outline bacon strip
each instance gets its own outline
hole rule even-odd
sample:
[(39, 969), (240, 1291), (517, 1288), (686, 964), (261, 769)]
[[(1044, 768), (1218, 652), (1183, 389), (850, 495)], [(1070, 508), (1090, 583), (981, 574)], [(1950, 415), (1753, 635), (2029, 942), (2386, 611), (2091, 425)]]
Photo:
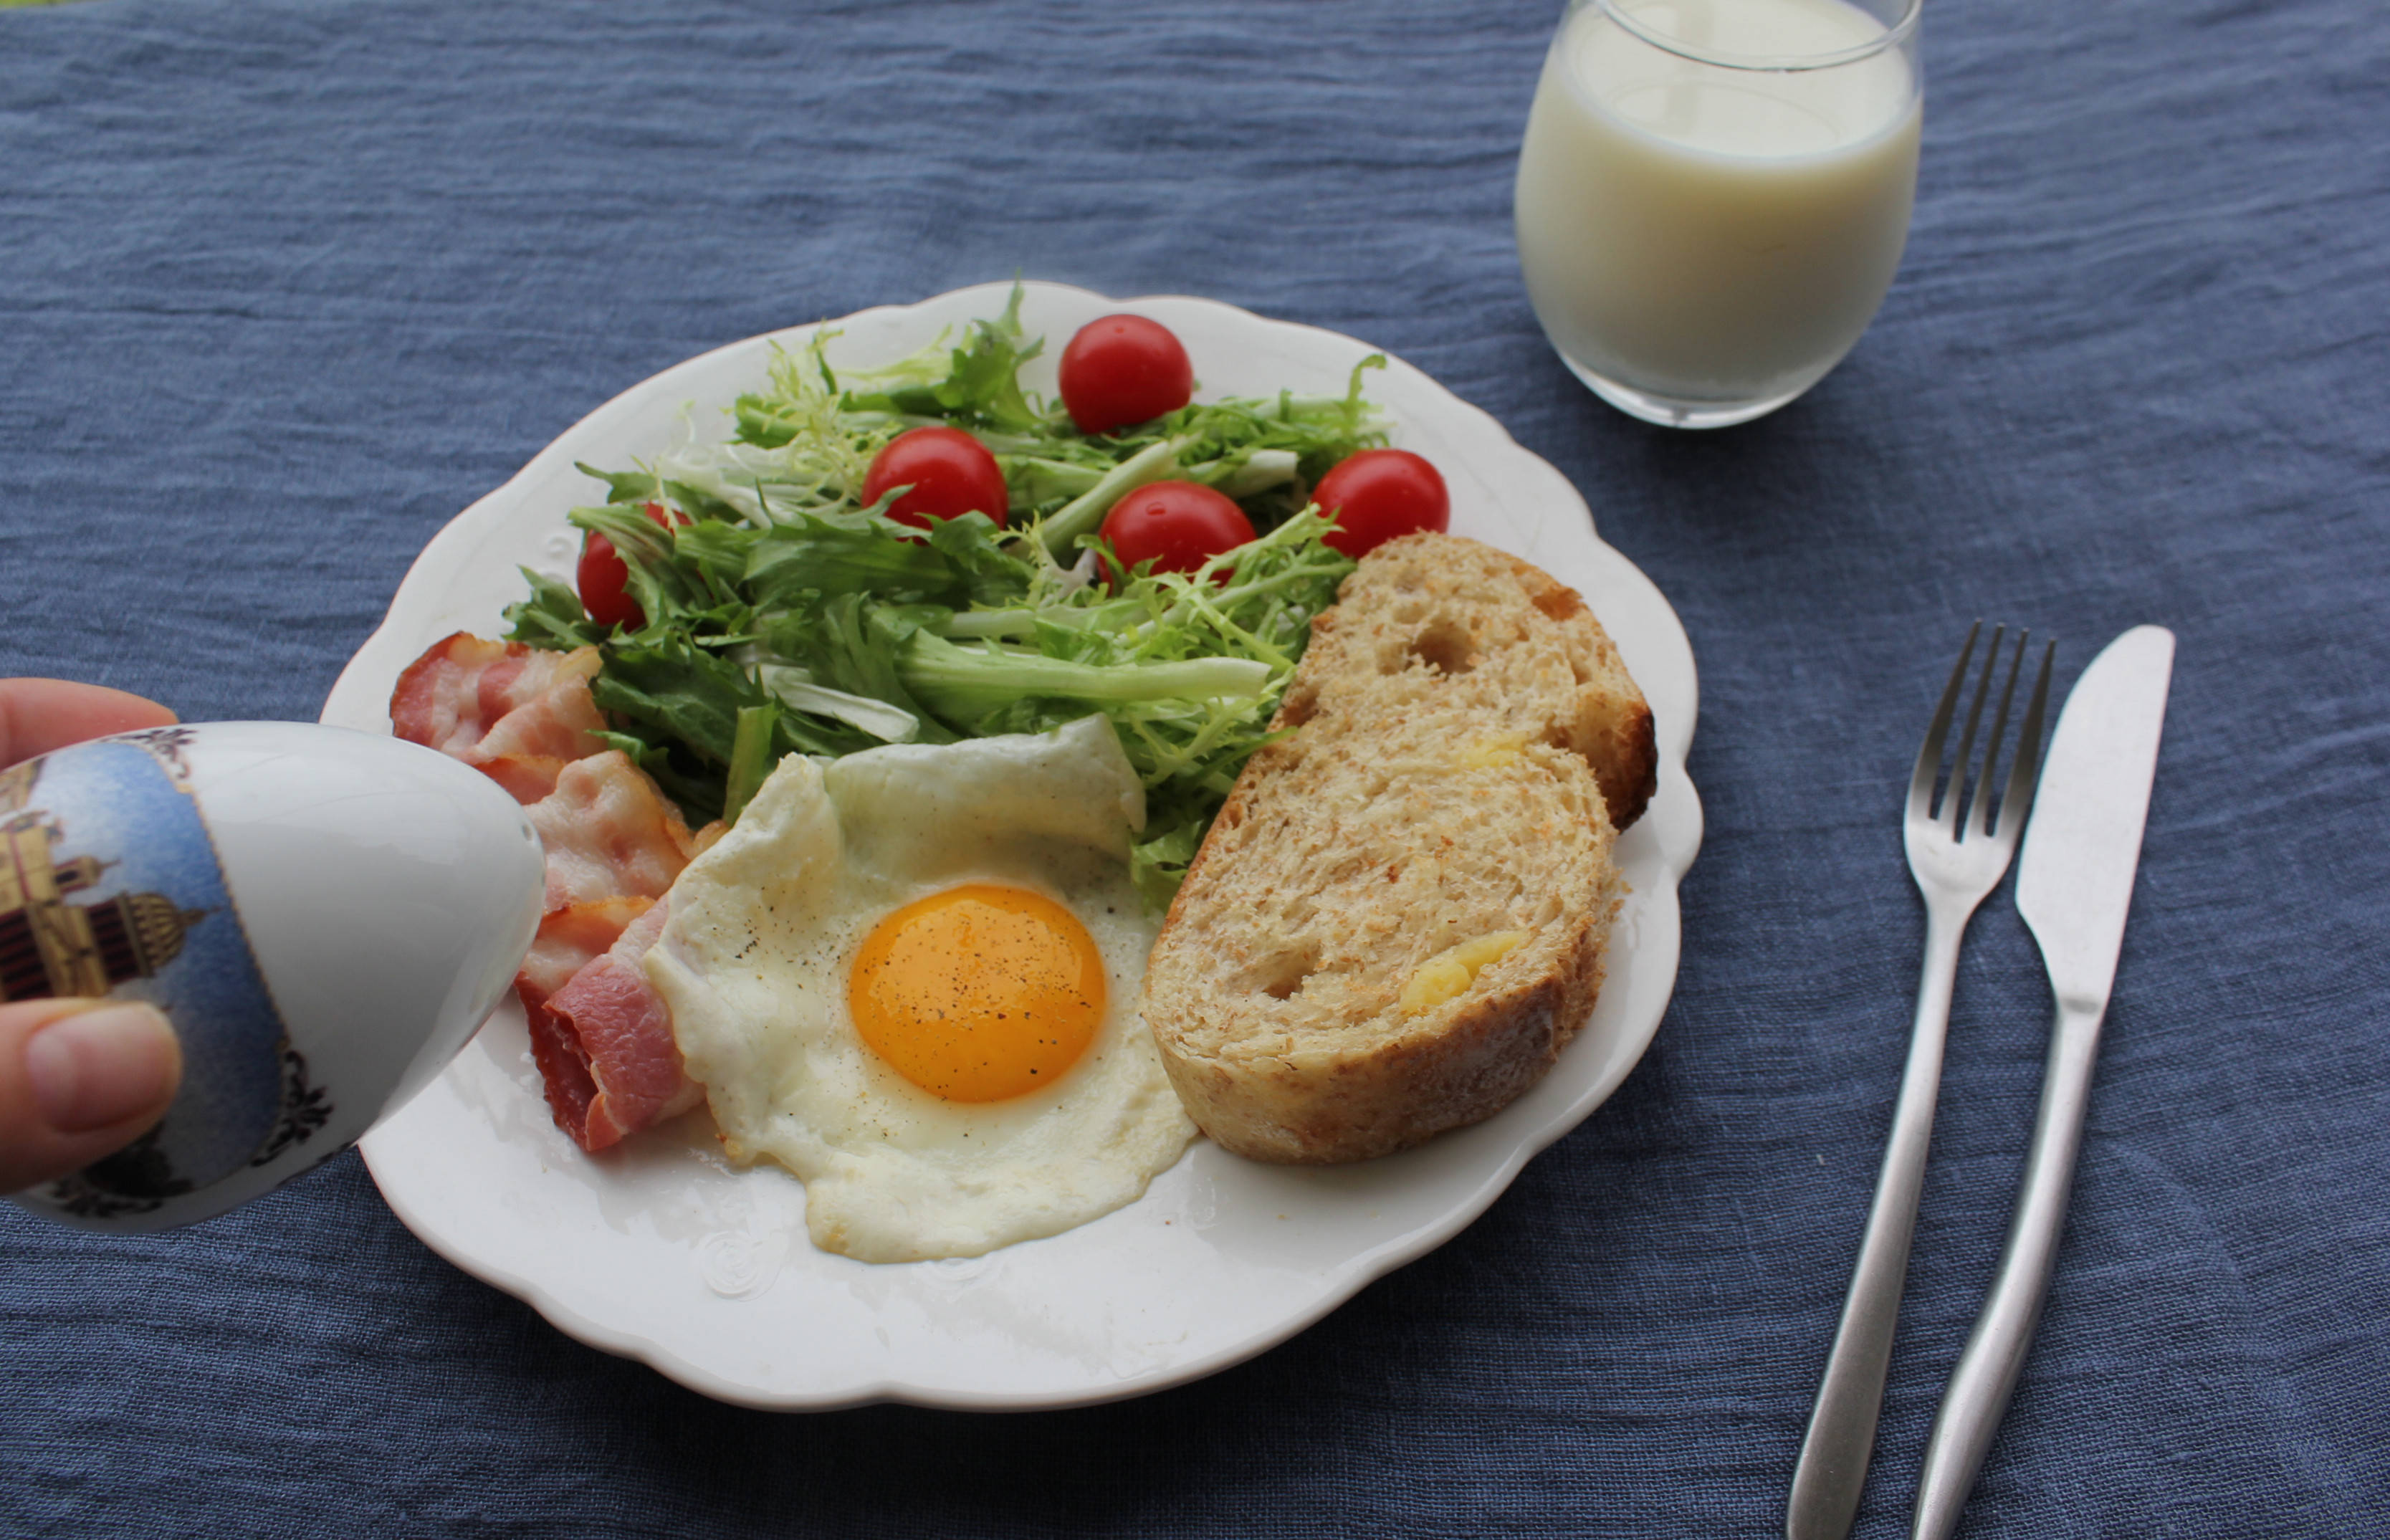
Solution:
[(598, 674), (601, 661), (594, 645), (561, 653), (533, 649), (523, 644), (491, 641), (460, 631), (435, 644), (401, 674), (390, 705), (393, 729), (398, 737), (466, 759), (512, 713), (559, 691), (585, 698), (577, 704), (568, 700), (550, 709), (553, 720), (542, 719), (539, 732), (527, 721), (518, 736), (549, 745), (539, 749), (502, 741), (492, 753), (538, 753), (577, 759), (604, 746), (592, 735), (605, 725), (593, 702), (585, 699), (588, 681)]
[(547, 866), (547, 907), (553, 909), (610, 896), (662, 897), (695, 853), (695, 846), (680, 812), (622, 751), (610, 751), (568, 763), (559, 773), (554, 792), (526, 811), (543, 841)]
[(536, 804), (554, 793), (563, 769), (572, 761), (557, 757), (503, 755), (468, 760), (526, 807)]
[(662, 931), (668, 905), (659, 902), (626, 928), (610, 949), (583, 967), (535, 1012), (534, 1056), (541, 1060), (554, 1114), (584, 1148), (595, 1151), (696, 1105), (704, 1093), (686, 1074), (664, 1003), (648, 981), (639, 962)]
[(544, 1002), (565, 985), (576, 972), (608, 952), (629, 926), (655, 906), (655, 900), (642, 897), (614, 897), (570, 905), (544, 915), (533, 942), (517, 974), (518, 995)]
[[(553, 686), (510, 708), (496, 719), (469, 756), (476, 763), (501, 758), (535, 758), (572, 761), (602, 751), (605, 741), (598, 736), (607, 725), (593, 699), (586, 677), (573, 673), (558, 680)], [(595, 660), (595, 648), (586, 649)]]
[(603, 748), (603, 721), (587, 687), (600, 666), (594, 646), (560, 654), (456, 634), (435, 644), (402, 674), (390, 707), (396, 734), (474, 764), (517, 797), (542, 838), (547, 863), (546, 913), (515, 982), (555, 1121), (585, 1149), (595, 1152), (701, 1101), (702, 1088), (687, 1078), (667, 1012), (638, 965), (665, 921), (662, 899), (698, 848), (676, 807), (624, 753)]

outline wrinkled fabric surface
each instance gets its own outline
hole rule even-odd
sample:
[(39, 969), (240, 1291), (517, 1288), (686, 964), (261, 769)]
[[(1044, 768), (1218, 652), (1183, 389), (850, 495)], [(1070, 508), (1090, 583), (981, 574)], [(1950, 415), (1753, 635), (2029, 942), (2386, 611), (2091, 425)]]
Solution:
[[(2060, 682), (2128, 624), (2174, 627), (2181, 652), (2138, 893), (2048, 1316), (1961, 1532), (1971, 1536), (2351, 1535), (2389, 1532), (2390, 1014), (2384, 1007), (2390, 677), (2390, 30), (2374, 0), (1928, 6), (1925, 165), (1906, 264), (1869, 337), (1825, 384), (1776, 417), (1708, 436), (1646, 429), (1587, 396), (1544, 346), (1518, 281), (1508, 205), (1516, 147), (1553, 6), (1470, 0), (1366, 7), (1200, 0), (1176, 5), (300, 0), (101, 0), (0, 15), (0, 669), (105, 681), (205, 717), (309, 718), (427, 540), (588, 409), (673, 362), (752, 332), (1022, 273), (1122, 294), (1188, 290), (1370, 340), (1433, 374), (1565, 472), (1683, 616), (1703, 672), (1692, 764), (1708, 835), (1683, 891), (1685, 962), (1657, 1043), (1621, 1090), (1466, 1232), (1277, 1350), (1196, 1384), (1102, 1409), (990, 1417), (892, 1405), (810, 1416), (734, 1410), (575, 1341), (432, 1254), (391, 1216), (353, 1153), (238, 1214), (156, 1238), (94, 1238), (0, 1209), (0, 1534), (152, 1535), (1755, 1535), (1780, 1533), (1785, 1490), (1868, 1201), (1903, 1057), (1922, 928), (1895, 820), (1917, 734), (1969, 620), (2010, 619), (2061, 639)], [(2005, 888), (1970, 934), (1915, 1255), (1859, 1535), (1903, 1535), (1928, 1421), (1996, 1261), (2040, 1081), (2047, 988)]]

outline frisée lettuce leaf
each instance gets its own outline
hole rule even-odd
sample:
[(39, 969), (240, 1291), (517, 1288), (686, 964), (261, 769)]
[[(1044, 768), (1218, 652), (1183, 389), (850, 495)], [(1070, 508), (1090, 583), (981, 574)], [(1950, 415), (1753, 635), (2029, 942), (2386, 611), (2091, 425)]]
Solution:
[[(1354, 564), (1320, 539), (1333, 525), (1308, 505), (1308, 484), (1347, 455), (1383, 443), (1382, 425), (1359, 391), (1366, 361), (1343, 396), (1200, 403), (1115, 435), (1082, 435), (1060, 410), (1022, 390), (1018, 370), (1041, 349), (1021, 330), (1019, 289), (1003, 314), (887, 368), (839, 377), (826, 359), (827, 337), (775, 359), (765, 386), (737, 400), (726, 441), (686, 444), (630, 471), (581, 468), (604, 486), (604, 501), (572, 511), (572, 523), (608, 539), (623, 559), (642, 619), (636, 628), (599, 626), (567, 584), (526, 571), (529, 595), (508, 610), (511, 639), (549, 649), (598, 645), (602, 665), (591, 691), (613, 725), (609, 735), (698, 821), (736, 817), (775, 762), (790, 752), (836, 756), (888, 743), (1047, 730), (1097, 712), (1106, 716), (1146, 788), (1149, 813), (1131, 871), (1149, 904), (1166, 905), (1243, 763), (1261, 743), (1310, 629)], [(965, 429), (995, 451), (1011, 495), (1006, 527), (977, 512), (916, 530), (857, 500), (871, 456), (899, 431), (932, 422)], [(1124, 572), (1095, 532), (1112, 501), (1141, 484), (1171, 476), (1210, 483), (1238, 500), (1261, 534), (1190, 573)], [(654, 504), (687, 517), (669, 529), (647, 511)]]

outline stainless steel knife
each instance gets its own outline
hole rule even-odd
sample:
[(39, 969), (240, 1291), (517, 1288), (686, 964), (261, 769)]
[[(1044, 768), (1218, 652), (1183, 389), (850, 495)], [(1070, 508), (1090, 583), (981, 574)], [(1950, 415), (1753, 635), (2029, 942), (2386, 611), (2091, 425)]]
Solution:
[(2102, 1022), (2113, 987), (2141, 845), (2170, 681), (2176, 639), (2165, 628), (2141, 625), (2119, 636), (2087, 667), (2066, 701), (2046, 761), (2019, 860), (2016, 905), (2040, 946), (2055, 998), (2055, 1018), (2040, 1103), (2019, 1199), (1997, 1277), (1935, 1418), (1923, 1459), (1912, 1540), (1944, 1540), (1951, 1534), (2009, 1403), (2041, 1313), (2062, 1233)]

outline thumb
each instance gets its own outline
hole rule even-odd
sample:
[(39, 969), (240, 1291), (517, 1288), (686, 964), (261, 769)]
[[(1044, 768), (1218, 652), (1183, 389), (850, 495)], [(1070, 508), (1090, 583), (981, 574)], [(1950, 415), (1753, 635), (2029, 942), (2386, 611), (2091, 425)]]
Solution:
[(183, 1070), (180, 1044), (165, 1016), (147, 1003), (60, 998), (0, 1005), (0, 1192), (12, 1192), (71, 1173), (122, 1148), (157, 1123), (174, 1097)]

